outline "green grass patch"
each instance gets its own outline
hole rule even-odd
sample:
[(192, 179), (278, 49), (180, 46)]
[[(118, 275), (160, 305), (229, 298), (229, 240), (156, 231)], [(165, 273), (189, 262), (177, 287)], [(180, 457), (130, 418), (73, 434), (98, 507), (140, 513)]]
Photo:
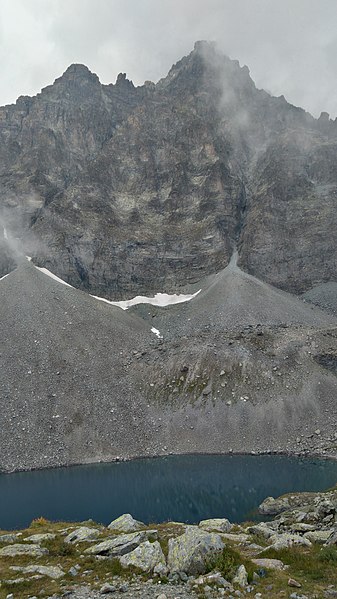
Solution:
[(272, 549), (264, 552), (264, 557), (279, 559), (285, 564), (289, 566), (289, 573), (295, 578), (297, 577), (300, 581), (307, 582), (318, 582), (331, 583), (336, 582), (336, 574), (337, 552), (335, 548), (321, 548), (316, 545), (309, 549), (305, 549), (300, 547), (293, 547), (277, 551)]
[(40, 544), (44, 547), (49, 551), (49, 557), (74, 557), (77, 555), (78, 551), (75, 546), (70, 543), (66, 543), (62, 537), (57, 536), (53, 539), (49, 539), (44, 541)]
[[(319, 555), (318, 556), (318, 560), (319, 562), (332, 563), (336, 564), (336, 569), (337, 567), (337, 547), (335, 546), (329, 546), (327, 547), (323, 547), (320, 551)], [(337, 577), (337, 571), (336, 573), (336, 579)]]
[(252, 581), (254, 569), (257, 567), (247, 559), (242, 556), (237, 550), (232, 547), (227, 546), (220, 554), (209, 560), (207, 567), (208, 572), (215, 570), (220, 572), (225, 579), (232, 582), (238, 568), (242, 563), (245, 567), (248, 574), (248, 582)]

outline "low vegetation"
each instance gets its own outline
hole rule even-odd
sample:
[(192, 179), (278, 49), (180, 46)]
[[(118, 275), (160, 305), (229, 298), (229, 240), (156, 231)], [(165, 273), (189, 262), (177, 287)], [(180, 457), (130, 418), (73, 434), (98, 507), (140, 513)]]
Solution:
[[(85, 550), (97, 541), (85, 541), (72, 544), (65, 541), (65, 537), (73, 530), (81, 525), (99, 529), (99, 541), (109, 538), (113, 535), (109, 529), (93, 522), (79, 523), (51, 522), (41, 518), (31, 523), (30, 527), (21, 531), (0, 532), (1, 535), (19, 535), (15, 543), (24, 543), (33, 534), (54, 534), (55, 538), (48, 538), (40, 541), (39, 546), (48, 550), (48, 554), (38, 558), (27, 555), (2, 557), (0, 563), (0, 599), (4, 599), (12, 592), (15, 598), (26, 599), (35, 596), (46, 598), (56, 593), (62, 594), (80, 584), (99, 589), (106, 583), (117, 586), (127, 582), (141, 584), (153, 577), (153, 584), (172, 582), (177, 582), (169, 577), (143, 573), (135, 568), (123, 568), (118, 559), (106, 559), (86, 554)], [(295, 590), (288, 586), (289, 577), (295, 579), (301, 586), (298, 592), (311, 599), (325, 599), (325, 589), (337, 583), (337, 546), (325, 546), (314, 544), (310, 547), (293, 547), (279, 550), (264, 548), (263, 553), (253, 555), (249, 545), (262, 539), (251, 534), (250, 544), (236, 542), (232, 539), (226, 540), (226, 545), (222, 553), (208, 562), (207, 572), (217, 572), (231, 584), (240, 565), (244, 565), (247, 573), (247, 579), (253, 594), (260, 593), (263, 599), (278, 599), (282, 597), (288, 598)], [(147, 529), (157, 528), (159, 541), (166, 558), (169, 540), (184, 533), (184, 525), (177, 523), (165, 523), (156, 526), (152, 524)], [(190, 577), (186, 584), (190, 585), (200, 599), (217, 596), (216, 581), (210, 579), (208, 583), (206, 574), (204, 583)], [(65, 575), (56, 580), (45, 575), (12, 570), (13, 566), (23, 568), (32, 564), (40, 566), (61, 567)], [(279, 571), (260, 567), (253, 563), (253, 556), (281, 560), (287, 568)], [(7, 538), (0, 541), (0, 548), (11, 546)], [(241, 533), (245, 525), (233, 527), (232, 533)]]

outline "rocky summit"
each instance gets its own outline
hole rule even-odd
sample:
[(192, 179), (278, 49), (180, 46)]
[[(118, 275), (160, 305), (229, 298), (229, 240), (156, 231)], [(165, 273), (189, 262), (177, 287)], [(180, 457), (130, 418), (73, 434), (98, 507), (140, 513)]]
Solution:
[[(247, 68), (221, 54), (213, 43), (197, 42), (192, 53), (175, 64), (164, 79), (137, 87), (121, 73), (115, 84), (105, 85), (83, 65), (71, 65), (62, 76), (35, 97), (20, 97), (15, 104), (0, 108), (0, 396), (1, 406), (0, 467), (1, 471), (186, 452), (282, 452), (336, 456), (337, 339), (336, 294), (336, 182), (337, 126), (324, 112), (319, 119), (256, 87)], [(117, 303), (141, 295), (137, 304), (124, 311)]]

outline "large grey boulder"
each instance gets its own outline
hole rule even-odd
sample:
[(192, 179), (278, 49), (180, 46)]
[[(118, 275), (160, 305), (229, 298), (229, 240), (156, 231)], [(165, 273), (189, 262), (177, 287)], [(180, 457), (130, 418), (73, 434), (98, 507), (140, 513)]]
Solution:
[(112, 557), (117, 556), (121, 556), (130, 552), (137, 548), (142, 543), (147, 540), (147, 536), (145, 532), (139, 532), (137, 533), (123, 534), (94, 545), (83, 552), (90, 555), (104, 555)]
[(132, 566), (136, 567), (145, 572), (152, 572), (160, 566), (162, 571), (166, 566), (166, 560), (158, 540), (151, 544), (149, 541), (145, 541), (134, 550), (120, 557), (120, 562), (122, 566), (126, 568)]
[(276, 499), (272, 497), (267, 497), (259, 506), (258, 510), (260, 514), (265, 515), (277, 515), (281, 513), (290, 509), (290, 505), (288, 497), (278, 498)]
[(275, 535), (275, 530), (272, 529), (269, 525), (269, 523), (263, 523), (263, 522), (252, 526), (247, 529), (249, 533), (260, 536), (264, 537), (266, 539), (270, 538), (271, 536)]
[(286, 533), (280, 534), (275, 534), (268, 540), (272, 543), (265, 550), (272, 548), (276, 550), (287, 549), (285, 548), (291, 547), (295, 545), (301, 545), (305, 546), (310, 547), (312, 544), (309, 539), (299, 535)]
[(75, 543), (89, 541), (97, 539), (100, 533), (99, 529), (82, 526), (76, 529), (67, 535), (65, 539), (65, 543)]
[(331, 535), (331, 529), (327, 530), (319, 530), (307, 532), (303, 535), (305, 538), (309, 539), (310, 542), (315, 543), (322, 544), (326, 543)]
[(269, 558), (258, 558), (250, 560), (256, 565), (260, 567), (258, 568), (263, 568), (275, 570), (282, 570), (286, 567), (285, 566), (281, 560)]
[(134, 519), (131, 514), (124, 514), (119, 517), (111, 522), (108, 526), (109, 529), (116, 532), (128, 533), (138, 531), (146, 526), (141, 522)]
[(23, 555), (28, 555), (36, 557), (41, 557), (49, 553), (47, 549), (43, 548), (36, 544), (14, 544), (0, 549), (0, 557), (13, 557)]
[(232, 525), (228, 519), (224, 518), (215, 518), (203, 520), (199, 522), (199, 528), (200, 528), (209, 532), (213, 532), (211, 531), (222, 533), (227, 533), (232, 529)]
[(237, 584), (243, 588), (247, 586), (248, 584), (248, 574), (246, 569), (244, 565), (242, 565), (244, 564), (240, 565), (233, 579), (233, 584)]
[(189, 527), (184, 534), (176, 538), (169, 540), (168, 565), (169, 571), (174, 572), (182, 571), (192, 575), (204, 574), (207, 570), (208, 564), (214, 556), (221, 553), (225, 546), (219, 534), (206, 532), (196, 527)]
[(14, 566), (10, 567), (11, 570), (21, 572), (25, 574), (36, 573), (49, 577), (53, 579), (58, 579), (64, 576), (65, 572), (58, 566), (54, 566), (32, 565), (26, 566)]
[(23, 539), (25, 542), (36, 543), (40, 543), (45, 541), (52, 540), (56, 537), (56, 534), (50, 533), (43, 533), (39, 534), (35, 534), (30, 536)]

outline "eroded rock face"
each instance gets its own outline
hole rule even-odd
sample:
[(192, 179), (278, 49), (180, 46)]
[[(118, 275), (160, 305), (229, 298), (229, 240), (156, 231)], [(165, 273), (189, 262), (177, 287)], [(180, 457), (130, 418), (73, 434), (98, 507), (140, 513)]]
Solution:
[[(330, 251), (330, 241), (335, 238), (336, 224), (336, 190), (337, 181), (335, 167), (337, 147), (334, 130), (336, 125), (332, 125), (327, 136), (311, 128), (298, 128), (293, 131), (287, 130), (270, 142), (259, 156), (250, 174), (251, 195), (248, 201), (245, 220), (245, 226), (241, 238), (241, 266), (258, 277), (278, 287), (294, 292), (305, 291), (323, 281), (335, 280), (336, 253), (332, 251), (331, 259), (326, 256)], [(331, 231), (331, 240), (328, 235), (319, 235), (320, 226), (326, 232)]]
[[(101, 85), (96, 75), (82, 65), (71, 65), (63, 75), (34, 98), (20, 97), (15, 105), (0, 108), (0, 212), (10, 234), (21, 239), (27, 253), (75, 286), (109, 297), (118, 298), (161, 290), (173, 291), (227, 265), (235, 245), (239, 247), (240, 263), (246, 270), (271, 283), (291, 291), (300, 291), (335, 277), (337, 260), (335, 195), (337, 187), (335, 167), (337, 126), (327, 118), (316, 120), (302, 110), (255, 87), (247, 68), (219, 53), (213, 44), (197, 43), (192, 53), (178, 62), (160, 82), (135, 88), (122, 73), (114, 85)], [(0, 276), (12, 268), (13, 258), (3, 249), (0, 259)]]

